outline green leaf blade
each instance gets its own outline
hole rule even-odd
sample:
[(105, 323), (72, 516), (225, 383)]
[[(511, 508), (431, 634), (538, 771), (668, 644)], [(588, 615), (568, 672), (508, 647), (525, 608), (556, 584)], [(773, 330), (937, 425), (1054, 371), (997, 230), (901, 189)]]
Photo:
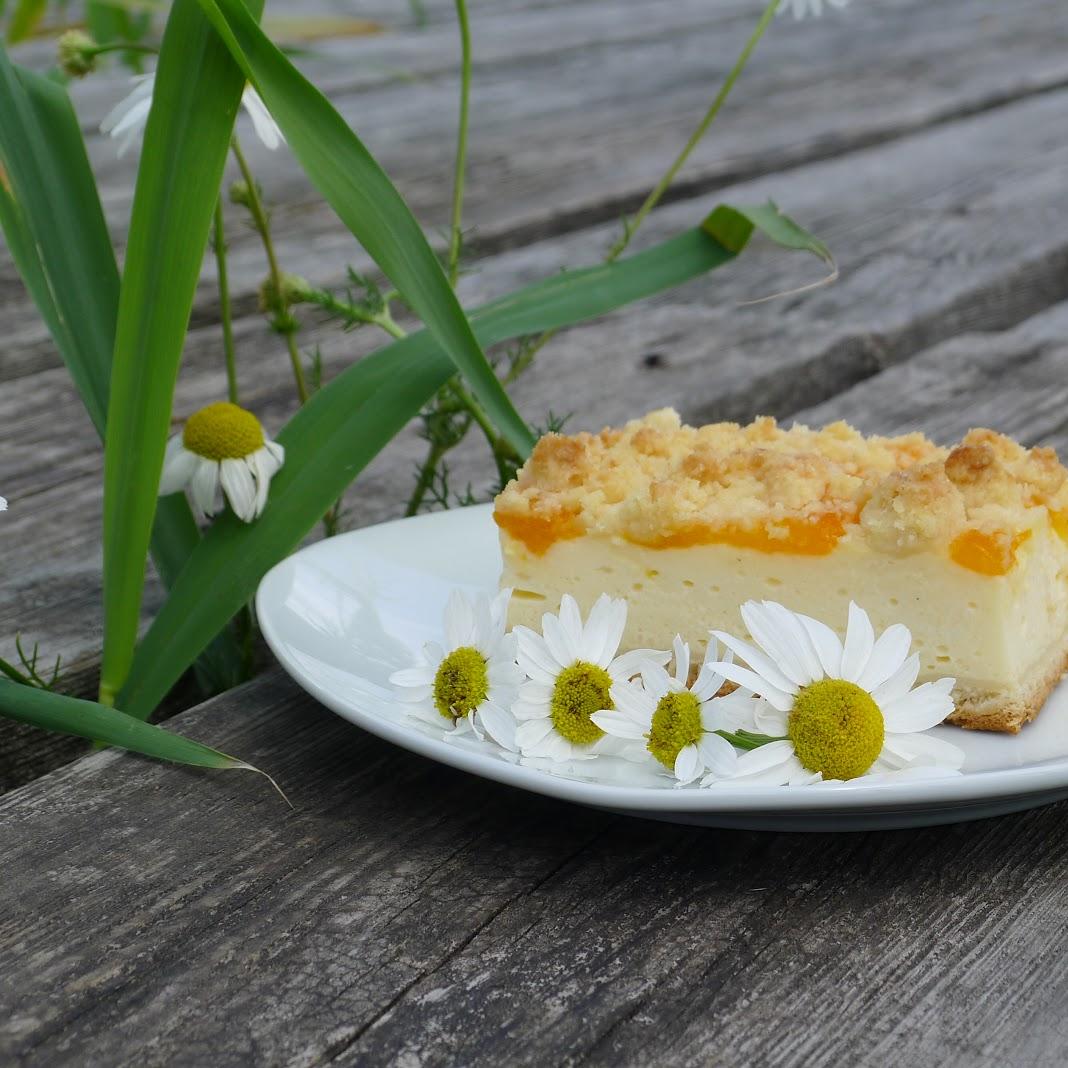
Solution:
[[(120, 284), (116, 261), (77, 117), (62, 86), (13, 65), (0, 45), (0, 223), (19, 272), (50, 333), (97, 431), (103, 439), (105, 431)], [(159, 501), (151, 538), (153, 558), (164, 584), (170, 587), (200, 537), (187, 502), (179, 496)], [(198, 667), (207, 689), (217, 692), (236, 681), (232, 665), (240, 661), (240, 653), (231, 635), (224, 634), (206, 650)]]
[(265, 102), (312, 182), (435, 336), (502, 433), (521, 457), (527, 455), (534, 439), (489, 364), (439, 262), (406, 203), (372, 155), (329, 102), (269, 40), (239, 0), (200, 0), (201, 6)]
[(193, 299), (243, 86), (243, 76), (193, 0), (175, 0), (165, 31), (136, 186), (118, 314), (109, 399), (110, 416), (105, 449), (104, 546), (105, 637), (100, 694), (111, 702), (127, 676), (136, 641), (145, 574), (144, 566), (157, 504), (157, 491), (169, 427), (172, 397)]
[(0, 716), (46, 730), (75, 736), (163, 760), (205, 768), (228, 769), (249, 767), (244, 762), (187, 738), (96, 703), (49, 692), (0, 679)]

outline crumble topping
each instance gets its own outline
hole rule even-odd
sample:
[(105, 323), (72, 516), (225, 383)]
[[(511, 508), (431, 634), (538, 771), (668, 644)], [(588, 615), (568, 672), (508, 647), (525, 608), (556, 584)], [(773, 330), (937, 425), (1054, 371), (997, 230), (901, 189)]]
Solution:
[(842, 421), (817, 430), (799, 424), (785, 429), (768, 417), (749, 424), (719, 423), (697, 428), (683, 425), (675, 411), (663, 408), (617, 429), (571, 435), (548, 434), (540, 440), (523, 469), (497, 498), (495, 514), (505, 525), (528, 523), (569, 536), (583, 532), (649, 543), (689, 530), (762, 530), (764, 537), (790, 539), (802, 525), (833, 521), (849, 536), (863, 537), (879, 551), (906, 553), (948, 544), (968, 530), (1001, 535), (1030, 529), (1044, 512), (1068, 513), (1068, 474), (1051, 448), (1028, 449), (987, 428), (972, 430), (952, 449), (941, 448), (919, 433), (893, 437), (866, 437)]

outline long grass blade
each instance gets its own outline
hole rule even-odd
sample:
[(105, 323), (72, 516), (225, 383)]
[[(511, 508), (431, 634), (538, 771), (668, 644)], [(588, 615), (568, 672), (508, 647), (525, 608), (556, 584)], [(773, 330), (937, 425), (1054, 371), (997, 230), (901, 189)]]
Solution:
[[(453, 373), (453, 364), (426, 329), (375, 352), (330, 382), (296, 413), (277, 438), (286, 448), (286, 464), (272, 482), (268, 507), (255, 524), (245, 525), (228, 513), (218, 519), (202, 541), (140, 645), (121, 702), (131, 715), (148, 716), (211, 634), (250, 597), (263, 573), (291, 551), (363, 468)], [(486, 345), (590, 319), (692, 279), (734, 260), (756, 225), (776, 240), (777, 218), (750, 217), (746, 209), (725, 208), (710, 216), (705, 225), (614, 264), (567, 272), (474, 310), (470, 319), (481, 342)], [(712, 235), (719, 230), (727, 236), (727, 245)], [(797, 247), (791, 231), (786, 247)]]
[(155, 81), (154, 104), (149, 115), (136, 186), (117, 320), (105, 455), (104, 530), (104, 584), (105, 638), (101, 677), (101, 700), (111, 704), (128, 671), (137, 635), (147, 553), (170, 418), (173, 391), (196, 286), (245, 78), (193, 0), (175, 0), (165, 29)]
[(73, 698), (0, 679), (0, 716), (50, 731), (72, 735), (156, 758), (183, 764), (216, 769), (249, 768), (244, 762), (194, 741), (97, 703)]
[[(11, 63), (0, 45), (0, 223), (19, 272), (50, 333), (97, 431), (104, 438), (119, 292), (118, 269), (77, 118), (63, 87)], [(200, 536), (188, 505), (182, 497), (173, 496), (160, 501), (151, 539), (153, 559), (165, 585), (171, 585)], [(239, 652), (232, 638), (224, 635), (206, 650), (199, 668), (205, 688), (216, 693), (237, 681), (233, 665), (239, 664)]]
[(263, 98), (309, 178), (439, 342), (507, 441), (524, 457), (534, 442), (529, 428), (520, 417), (485, 356), (439, 262), (412, 213), (381, 167), (331, 104), (271, 42), (239, 0), (200, 0), (201, 6)]

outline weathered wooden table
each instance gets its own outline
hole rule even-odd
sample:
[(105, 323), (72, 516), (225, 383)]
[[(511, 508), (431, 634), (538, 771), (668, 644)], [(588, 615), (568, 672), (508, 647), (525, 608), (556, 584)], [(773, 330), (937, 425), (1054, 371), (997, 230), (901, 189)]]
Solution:
[[(1057, 1065), (1068, 1059), (1068, 842), (1063, 805), (1000, 820), (915, 832), (801, 836), (705, 831), (623, 819), (513, 792), (403, 754), (330, 716), (274, 669), (241, 689), (180, 714), (170, 725), (271, 770), (296, 804), (290, 812), (256, 776), (199, 774), (104, 751), (39, 775), (77, 753), (70, 744), (0, 725), (0, 788), (18, 786), (0, 800), (0, 1064), (448, 1064)], [(800, 262), (763, 247), (713, 278), (561, 336), (516, 391), (525, 414), (574, 411), (571, 427), (595, 427), (668, 403), (693, 422), (765, 412), (817, 422), (846, 417), (868, 432), (921, 428), (946, 440), (979, 423), (1068, 449), (1068, 17), (1062, 0), (856, 0), (846, 15), (773, 27), (727, 112), (645, 234), (648, 241), (694, 223), (717, 201), (774, 198), (835, 248), (843, 278), (834, 287), (753, 309), (738, 302), (797, 283)], [(598, 256), (692, 125), (756, 16), (754, 0), (484, 0), (473, 5), (477, 56), (469, 211), (476, 262), (462, 289), (470, 301)], [(99, 448), (6, 254), (1, 257), (0, 489), (13, 503), (3, 521), (0, 626), (4, 656), (16, 627), (71, 664), (67, 687), (91, 691), (99, 647)], [(394, 27), (378, 38), (332, 42), (304, 64), (369, 141), (429, 227), (446, 221), (457, 54), (449, 0), (431, 0), (427, 27), (413, 31), (400, 0), (342, 5)], [(283, 265), (329, 284), (362, 255), (315, 199), (291, 159), (250, 147), (276, 211)], [(232, 250), (246, 397), (272, 427), (291, 409), (284, 359), (254, 307), (262, 267), (252, 235), (235, 232)], [(223, 378), (210, 272), (196, 306), (178, 397), (178, 416), (221, 394)], [(420, 448), (414, 432), (400, 439), (353, 488), (347, 500), (358, 525), (397, 514)], [(110, 220), (121, 238), (134, 166), (90, 136)], [(312, 326), (304, 342), (322, 344), (328, 375), (366, 351), (371, 339)], [(116, 76), (76, 87), (87, 132), (122, 91)], [(459, 459), (458, 476), (485, 483), (487, 462), (474, 441)]]

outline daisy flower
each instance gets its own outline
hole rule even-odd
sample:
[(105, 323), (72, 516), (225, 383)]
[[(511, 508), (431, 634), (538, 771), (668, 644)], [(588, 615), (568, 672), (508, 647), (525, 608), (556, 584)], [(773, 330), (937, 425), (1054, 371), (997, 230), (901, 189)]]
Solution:
[(965, 756), (957, 746), (922, 733), (941, 723), (954, 708), (950, 694), (956, 680), (945, 678), (913, 688), (920, 669), (919, 654), (909, 655), (912, 634), (901, 624), (892, 625), (876, 640), (868, 614), (851, 602), (844, 645), (828, 626), (773, 602), (749, 601), (740, 610), (755, 646), (718, 631), (713, 633), (749, 667), (725, 660), (711, 665), (713, 670), (764, 698), (755, 711), (755, 730), (776, 739), (739, 757), (737, 776), (766, 785), (801, 784), (823, 780), (851, 780), (870, 772), (883, 773), (918, 766), (935, 766), (952, 773), (962, 766)]
[(515, 661), (516, 638), (505, 631), (511, 589), (504, 589), (491, 601), (483, 595), (470, 602), (459, 590), (451, 593), (444, 615), (445, 645), (426, 643), (418, 665), (392, 673), (389, 680), (397, 689), (398, 698), (409, 705), (408, 711), (425, 722), (451, 726), (451, 735), (472, 732), (481, 740), (484, 732), (505, 749), (515, 750), (515, 722), (509, 710), (523, 676)]
[(712, 666), (719, 659), (718, 646), (714, 638), (708, 645), (704, 662), (693, 684), (689, 686), (690, 648), (679, 635), (673, 642), (674, 674), (654, 662), (641, 665), (641, 685), (618, 686), (613, 692), (616, 710), (595, 712), (590, 719), (610, 736), (644, 742), (643, 749), (672, 773), (681, 786), (692, 782), (707, 771), (716, 779), (732, 777), (737, 767), (737, 755), (733, 746), (715, 731), (733, 729), (737, 724), (738, 716), (732, 694), (721, 698), (716, 697), (725, 679)]
[(817, 17), (822, 14), (824, 3), (832, 7), (841, 9), (847, 6), (850, 0), (782, 0), (778, 9), (778, 14), (782, 14), (789, 10), (793, 13), (795, 20), (800, 20), (810, 14)]
[[(131, 78), (134, 89), (109, 112), (100, 125), (101, 132), (119, 141), (118, 156), (123, 156), (137, 139), (142, 136), (151, 107), (154, 89), (155, 72)], [(284, 136), (267, 109), (262, 99), (254, 88), (246, 84), (241, 101), (252, 121), (255, 132), (265, 147), (272, 151), (285, 141)]]
[(244, 522), (251, 522), (262, 513), (267, 501), (269, 483), (284, 462), (284, 447), (269, 438), (258, 420), (252, 413), (229, 402), (218, 402), (202, 408), (188, 419), (182, 432), (168, 442), (161, 478), (160, 496), (170, 495), (189, 486), (194, 509), (200, 517), (213, 515), (216, 510), (216, 498), (220, 487), (236, 515)]
[(543, 617), (541, 635), (526, 627), (516, 626), (518, 664), (529, 680), (521, 686), (513, 711), (518, 722), (517, 741), (525, 756), (546, 757), (554, 762), (590, 758), (606, 732), (592, 720), (595, 712), (615, 710), (614, 693), (638, 673), (645, 660), (663, 666), (670, 654), (651, 650), (634, 650), (616, 657), (627, 619), (627, 601), (612, 599), (602, 593), (584, 622), (574, 597), (563, 595), (558, 616), (547, 612)]

